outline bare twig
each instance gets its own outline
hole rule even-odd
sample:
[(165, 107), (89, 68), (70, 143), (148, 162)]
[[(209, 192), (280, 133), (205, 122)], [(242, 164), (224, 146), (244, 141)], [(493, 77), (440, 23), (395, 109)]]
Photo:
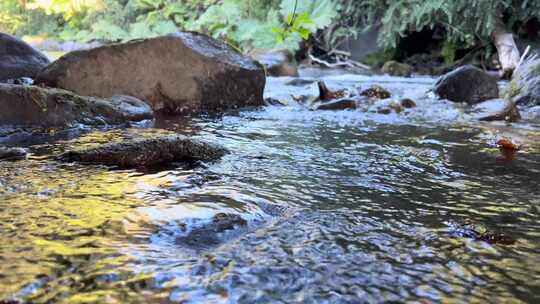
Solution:
[(324, 60), (320, 59), (316, 57), (309, 53), (309, 57), (313, 63), (314, 62), (320, 64), (329, 68), (343, 67), (344, 66), (361, 68), (369, 70), (372, 68), (368, 66), (359, 62), (354, 61), (349, 59), (346, 61), (339, 61), (335, 63), (330, 63)]

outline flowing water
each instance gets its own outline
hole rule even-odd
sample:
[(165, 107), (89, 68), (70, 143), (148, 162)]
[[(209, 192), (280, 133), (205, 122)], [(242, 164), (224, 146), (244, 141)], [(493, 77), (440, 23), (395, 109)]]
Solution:
[[(515, 126), (473, 124), (463, 110), (434, 99), (425, 93), (433, 84), (433, 78), (402, 79), (355, 76), (327, 77), (329, 87), (367, 87), (371, 82), (384, 85), (397, 96), (415, 98), (419, 107), (400, 114), (382, 115), (352, 111), (314, 112), (294, 103), (284, 107), (271, 106), (229, 114), (219, 118), (193, 118), (190, 122), (160, 119), (155, 127), (186, 133), (226, 146), (231, 152), (218, 162), (194, 165), (178, 164), (142, 171), (57, 163), (45, 157), (63, 147), (63, 139), (28, 144), (33, 155), (26, 161), (0, 163), (0, 300), (36, 303), (365, 303), (420, 301), (461, 303), (478, 302), (539, 303), (540, 299), (540, 171), (539, 126), (526, 122)], [(456, 227), (467, 221), (515, 238), (513, 245), (493, 244), (463, 236)], [(288, 79), (270, 79), (266, 96), (281, 97), (313, 93), (316, 86), (310, 81), (287, 85)], [(503, 159), (494, 144), (496, 137), (507, 134), (526, 145), (511, 161)], [(217, 232), (209, 227), (215, 214), (238, 214), (248, 224)], [(94, 133), (82, 137), (89, 142), (104, 140), (116, 133)]]

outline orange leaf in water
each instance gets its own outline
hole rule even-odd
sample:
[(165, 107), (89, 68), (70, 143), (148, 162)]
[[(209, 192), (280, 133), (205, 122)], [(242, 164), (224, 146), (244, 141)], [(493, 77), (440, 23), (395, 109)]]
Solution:
[(499, 148), (502, 149), (510, 151), (514, 151), (514, 152), (519, 150), (519, 145), (516, 144), (511, 141), (510, 139), (506, 138), (500, 138), (496, 143)]
[(515, 155), (519, 149), (519, 145), (515, 144), (511, 139), (507, 138), (500, 138), (496, 143), (500, 150), (502, 155), (502, 157), (497, 158), (498, 161), (503, 162), (509, 162), (513, 160), (514, 160)]

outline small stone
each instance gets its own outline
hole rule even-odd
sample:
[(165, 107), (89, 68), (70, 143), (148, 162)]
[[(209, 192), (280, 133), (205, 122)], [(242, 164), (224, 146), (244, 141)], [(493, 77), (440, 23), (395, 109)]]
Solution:
[(361, 92), (360, 95), (365, 97), (381, 99), (386, 99), (391, 97), (391, 93), (387, 90), (384, 88), (380, 86), (374, 85), (368, 89)]
[(341, 98), (343, 99), (339, 99), (324, 103), (322, 103), (318, 104), (315, 108), (315, 110), (341, 110), (352, 109), (356, 109), (358, 101), (354, 99), (350, 98)]
[(412, 72), (412, 66), (408, 65), (409, 64), (402, 63), (395, 61), (387, 61), (383, 66), (381, 70), (382, 73), (387, 74), (392, 76), (409, 77), (411, 76)]
[(234, 227), (239, 226), (245, 226), (247, 225), (247, 221), (237, 214), (236, 214), (219, 213), (214, 216), (212, 220), (213, 224), (213, 229), (217, 232), (221, 232), (234, 229)]
[(28, 153), (26, 149), (18, 148), (17, 148), (0, 147), (0, 160), (21, 160), (26, 159), (27, 153)]
[(411, 100), (413, 99), (405, 98), (400, 101), (401, 106), (404, 108), (410, 109), (411, 108), (415, 108), (417, 106), (415, 101)]

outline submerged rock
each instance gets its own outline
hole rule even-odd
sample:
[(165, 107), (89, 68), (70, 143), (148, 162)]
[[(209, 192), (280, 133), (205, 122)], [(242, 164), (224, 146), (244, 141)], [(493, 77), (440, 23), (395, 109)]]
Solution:
[(187, 32), (180, 32), (161, 37), (132, 41), (127, 43), (104, 46), (93, 49), (76, 51), (65, 55), (44, 69), (36, 79), (36, 83), (66, 89), (83, 95), (107, 98), (116, 95), (124, 95), (133, 96), (149, 103), (154, 110), (179, 114), (187, 113), (216, 112), (242, 107), (263, 105), (263, 92), (265, 84), (265, 75), (262, 66), (232, 49), (228, 45), (202, 34)]
[(407, 98), (403, 98), (405, 99), (400, 100), (400, 105), (404, 108), (410, 109), (411, 108), (416, 108), (416, 102), (411, 99)]
[(0, 147), (0, 160), (21, 160), (26, 158), (28, 152), (24, 149), (20, 148), (16, 148)]
[(521, 117), (519, 111), (515, 105), (510, 101), (503, 99), (493, 99), (474, 105), (470, 110), (473, 115), (477, 119), (481, 121), (503, 121), (514, 122), (518, 121)]
[(36, 76), (40, 70), (50, 63), (46, 56), (39, 52), (23, 41), (19, 39), (4, 33), (0, 33), (0, 82), (10, 79), (15, 79), (23, 77), (28, 77), (32, 78)]
[(470, 104), (474, 104), (491, 99), (495, 99), (499, 97), (499, 90), (496, 78), (477, 68), (471, 65), (463, 66), (441, 77), (437, 82), (434, 91), (439, 97), (455, 102), (464, 102)]
[(409, 77), (412, 75), (412, 66), (408, 65), (409, 64), (402, 63), (395, 61), (389, 61), (385, 63), (381, 69), (381, 72), (392, 76)]
[(490, 231), (482, 225), (474, 224), (469, 221), (464, 222), (466, 223), (450, 223), (450, 233), (456, 236), (473, 239), (478, 241), (482, 241), (486, 242), (490, 244), (505, 245), (513, 245), (517, 242), (514, 238), (504, 233), (498, 232), (494, 232)]
[(91, 125), (118, 124), (152, 118), (153, 114), (149, 106), (141, 101), (128, 97), (117, 97), (107, 100), (77, 95), (65, 90), (32, 86), (0, 84), (0, 125), (12, 126), (22, 128), (66, 128), (78, 124)]
[(223, 148), (212, 144), (188, 137), (180, 135), (162, 135), (154, 137), (128, 138), (121, 141), (87, 147), (85, 146), (67, 151), (59, 156), (58, 160), (66, 162), (78, 162), (90, 164), (98, 164), (114, 166), (122, 168), (137, 168), (150, 166), (177, 161), (212, 161), (221, 158), (227, 151)]
[(265, 66), (268, 76), (278, 77), (285, 76), (298, 77), (298, 69), (294, 61), (294, 54), (286, 49), (253, 49), (249, 54), (250, 57)]
[(379, 114), (383, 114), (400, 113), (405, 109), (398, 102), (391, 100), (384, 100), (386, 101), (382, 101), (375, 104), (374, 111)]
[(185, 235), (177, 237), (175, 241), (179, 244), (187, 245), (192, 247), (202, 249), (217, 245), (223, 242), (225, 239), (220, 235), (224, 233), (236, 229), (248, 227), (248, 222), (238, 214), (223, 213), (219, 213), (214, 215), (210, 221), (190, 227), (190, 231)]

